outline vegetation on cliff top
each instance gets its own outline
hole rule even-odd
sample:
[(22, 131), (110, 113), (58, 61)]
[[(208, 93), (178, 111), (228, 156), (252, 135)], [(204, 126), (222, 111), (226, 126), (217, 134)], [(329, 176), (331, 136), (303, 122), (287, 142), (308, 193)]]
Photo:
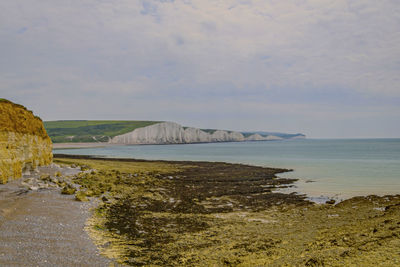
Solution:
[(106, 142), (112, 137), (130, 132), (138, 128), (144, 127), (159, 123), (159, 121), (115, 121), (93, 120), (63, 120), (59, 121), (48, 121), (44, 122), (45, 127), (50, 137), (54, 143), (75, 142)]
[[(130, 121), (98, 120), (61, 120), (59, 121), (48, 121), (44, 122), (45, 127), (53, 143), (65, 143), (88, 142), (108, 142), (110, 138), (131, 132), (138, 128), (149, 126), (163, 121)], [(306, 137), (302, 134), (297, 134), (275, 133), (271, 134), (266, 132), (241, 132), (246, 137), (257, 133), (263, 136), (274, 135), (286, 139), (297, 137)], [(207, 133), (212, 134), (219, 130), (216, 129), (200, 129)], [(231, 134), (233, 131), (224, 130)], [(182, 127), (186, 129), (190, 127)]]
[(41, 137), (45, 139), (49, 138), (44, 127), (41, 119), (33, 114), (33, 112), (29, 110), (25, 107), (19, 104), (16, 104), (8, 100), (1, 98), (0, 101), (0, 131), (7, 132), (13, 132), (25, 134), (36, 135)]

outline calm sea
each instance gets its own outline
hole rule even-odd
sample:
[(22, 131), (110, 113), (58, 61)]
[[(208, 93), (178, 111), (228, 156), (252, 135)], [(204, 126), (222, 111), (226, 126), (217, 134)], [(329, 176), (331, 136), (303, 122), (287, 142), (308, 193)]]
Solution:
[(236, 163), (243, 163), (262, 166), (294, 169), (294, 171), (278, 175), (281, 177), (298, 178), (299, 180), (292, 189), (287, 190), (306, 194), (312, 199), (316, 201), (331, 197), (338, 199), (345, 199), (352, 196), (374, 194), (380, 195), (391, 194), (400, 194), (400, 139), (360, 139), (338, 140), (307, 139), (303, 140), (273, 141), (198, 144), (170, 145), (115, 146), (113, 147), (82, 149), (61, 149), (53, 152), (57, 153), (89, 155), (96, 155), (106, 157), (118, 157), (144, 159), (182, 160), (221, 161)]

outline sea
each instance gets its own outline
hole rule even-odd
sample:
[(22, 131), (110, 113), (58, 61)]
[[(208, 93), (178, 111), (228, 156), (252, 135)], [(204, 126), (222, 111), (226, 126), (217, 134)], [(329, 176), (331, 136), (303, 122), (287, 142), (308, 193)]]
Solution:
[(93, 155), (108, 158), (127, 158), (161, 160), (217, 161), (248, 164), (266, 167), (270, 167), (291, 169), (294, 171), (278, 174), (279, 177), (299, 179), (292, 187), (282, 190), (282, 192), (304, 194), (311, 200), (317, 202), (324, 202), (327, 198), (339, 201), (355, 196), (400, 194), (400, 139), (298, 139), (296, 140), (214, 143), (167, 145), (142, 145), (114, 146), (95, 148), (69, 149), (56, 149), (53, 153), (66, 154)]

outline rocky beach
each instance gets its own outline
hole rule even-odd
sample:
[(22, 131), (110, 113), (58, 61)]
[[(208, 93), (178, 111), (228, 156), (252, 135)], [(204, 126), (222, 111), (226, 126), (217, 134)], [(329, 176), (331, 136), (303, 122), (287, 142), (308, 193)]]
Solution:
[(338, 203), (316, 204), (305, 200), (305, 196), (279, 193), (277, 189), (290, 186), (295, 180), (276, 178), (276, 174), (288, 170), (256, 167), (247, 165), (212, 162), (149, 161), (125, 159), (106, 159), (77, 156), (55, 155), (54, 164), (48, 167), (41, 167), (19, 179), (0, 186), (0, 265), (5, 266), (108, 266), (114, 265), (141, 266), (145, 265), (174, 266), (346, 266), (350, 265), (367, 266), (377, 265), (388, 266), (399, 264), (400, 230), (400, 196), (379, 196), (357, 197)]
[(302, 195), (278, 193), (276, 189), (290, 186), (294, 180), (276, 178), (275, 174), (288, 170), (256, 167), (239, 164), (200, 162), (150, 161), (123, 159), (100, 159), (77, 156), (56, 155), (56, 164), (82, 166), (85, 171), (77, 174), (71, 179), (90, 199), (100, 201), (88, 223), (88, 231), (102, 254), (122, 264), (133, 266), (151, 265), (198, 266), (345, 266), (353, 265), (364, 266), (380, 265), (387, 266), (399, 265), (400, 229), (400, 196), (382, 196), (355, 197), (339, 203), (316, 204), (305, 200)]
[(78, 168), (62, 168), (54, 165), (47, 167), (39, 167), (37, 171), (29, 174), (25, 174), (22, 178), (0, 186), (0, 266), (108, 266), (113, 261), (99, 255), (99, 251), (94, 244), (85, 230), (86, 221), (91, 215), (90, 209), (96, 205), (95, 201), (89, 202), (76, 202), (73, 195), (60, 194), (62, 184), (68, 181), (69, 177), (79, 172)]

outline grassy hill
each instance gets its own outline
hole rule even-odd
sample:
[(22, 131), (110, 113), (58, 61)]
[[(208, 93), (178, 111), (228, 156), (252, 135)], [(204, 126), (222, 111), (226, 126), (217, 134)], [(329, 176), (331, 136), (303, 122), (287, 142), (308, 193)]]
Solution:
[(75, 142), (107, 142), (112, 137), (133, 131), (134, 129), (148, 126), (160, 122), (158, 121), (114, 121), (80, 120), (63, 120), (61, 121), (46, 121), (44, 124), (48, 134), (54, 143)]
[[(87, 142), (108, 142), (110, 138), (133, 131), (135, 129), (152, 125), (162, 121), (124, 121), (90, 120), (62, 120), (60, 121), (45, 121), (44, 124), (48, 134), (54, 143), (64, 143)], [(256, 133), (257, 133), (263, 136), (272, 135), (278, 136), (284, 139), (288, 139), (296, 137), (304, 137), (304, 135), (300, 134), (273, 133), (267, 132), (241, 132), (246, 137)], [(214, 133), (217, 129), (201, 129), (210, 134)]]

